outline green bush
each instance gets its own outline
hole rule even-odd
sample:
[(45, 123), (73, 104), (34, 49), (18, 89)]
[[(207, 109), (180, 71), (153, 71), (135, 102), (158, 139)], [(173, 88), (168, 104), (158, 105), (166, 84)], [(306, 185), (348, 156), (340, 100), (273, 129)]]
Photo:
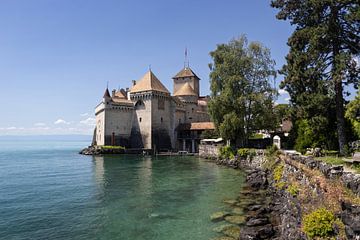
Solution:
[(293, 197), (298, 196), (296, 195), (300, 192), (299, 191), (298, 187), (292, 184), (290, 184), (287, 188), (287, 192), (289, 192)]
[(329, 211), (324, 208), (320, 208), (308, 214), (303, 217), (303, 228), (308, 237), (312, 238), (312, 239), (316, 237), (329, 237), (334, 232), (333, 225), (335, 221), (335, 217), (333, 213)]
[(254, 149), (244, 148), (239, 148), (237, 151), (237, 156), (241, 158), (246, 159), (249, 155), (250, 159), (256, 155), (256, 153)]
[(272, 146), (267, 147), (267, 152), (266, 150), (267, 155), (272, 156), (278, 155), (279, 151), (277, 150), (279, 150), (276, 145), (272, 145)]
[(285, 188), (286, 183), (282, 181), (278, 181), (280, 182), (275, 183), (275, 187), (281, 190)]
[(125, 149), (125, 147), (121, 146), (111, 146), (105, 145), (107, 146), (101, 146), (102, 149)]
[(223, 159), (233, 159), (235, 155), (234, 152), (234, 151), (231, 146), (224, 146), (220, 148), (220, 157)]
[(281, 164), (279, 165), (274, 169), (273, 176), (274, 180), (278, 182), (281, 180), (283, 172), (284, 167), (285, 166)]

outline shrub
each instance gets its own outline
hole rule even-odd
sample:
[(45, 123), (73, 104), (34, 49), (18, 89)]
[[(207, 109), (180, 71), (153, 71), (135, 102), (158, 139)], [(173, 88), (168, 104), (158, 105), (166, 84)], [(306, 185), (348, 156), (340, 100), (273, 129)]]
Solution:
[(329, 237), (334, 232), (333, 225), (335, 221), (335, 217), (333, 213), (329, 211), (324, 208), (320, 208), (308, 214), (303, 217), (303, 228), (308, 237), (312, 238), (319, 237)]
[(125, 149), (125, 147), (121, 146), (114, 146), (104, 145), (106, 146), (101, 146), (102, 149)]
[(283, 190), (286, 184), (285, 182), (281, 181), (280, 181), (276, 183), (275, 186), (277, 188), (281, 190), (282, 188)]
[(267, 147), (267, 155), (273, 156), (278, 155), (279, 151), (277, 150), (279, 150), (276, 145), (272, 145), (272, 146)]
[(297, 196), (297, 195), (299, 191), (298, 187), (296, 185), (290, 184), (287, 188), (287, 192), (289, 192), (293, 197)]
[(249, 155), (250, 159), (255, 156), (256, 153), (254, 149), (244, 148), (239, 148), (237, 151), (237, 155), (238, 157), (246, 159)]
[(279, 165), (274, 169), (273, 176), (274, 180), (278, 182), (280, 181), (283, 173), (284, 165), (281, 164)]
[(234, 150), (230, 147), (232, 146), (224, 146), (222, 147), (221, 147), (219, 151), (220, 151), (220, 157), (223, 159), (233, 159), (234, 157)]

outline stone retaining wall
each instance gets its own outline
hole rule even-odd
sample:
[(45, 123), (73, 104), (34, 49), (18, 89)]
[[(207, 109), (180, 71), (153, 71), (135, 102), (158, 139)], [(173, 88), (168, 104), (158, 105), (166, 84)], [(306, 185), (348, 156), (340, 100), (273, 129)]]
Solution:
[(199, 156), (203, 158), (212, 159), (217, 159), (219, 156), (219, 152), (222, 145), (208, 145), (200, 144), (199, 147)]
[(333, 165), (320, 161), (314, 159), (313, 157), (309, 156), (302, 156), (294, 154), (287, 153), (286, 155), (290, 160), (294, 161), (299, 162), (305, 165), (309, 168), (318, 170), (322, 172), (326, 178), (331, 179), (338, 179), (348, 188), (353, 191), (356, 195), (360, 196), (360, 174), (356, 174), (348, 172), (344, 172), (343, 166), (339, 165)]
[[(252, 194), (256, 195), (258, 189), (264, 189), (266, 194), (262, 196), (267, 199), (268, 204), (263, 204), (259, 211), (255, 215), (257, 221), (267, 218), (266, 224), (255, 227), (251, 225), (251, 221), (255, 221), (253, 217), (248, 217), (241, 231), (239, 239), (264, 239), (303, 240), (307, 239), (301, 229), (303, 213), (301, 201), (297, 197), (292, 195), (287, 191), (276, 186), (276, 183), (271, 176), (271, 171), (262, 170), (262, 166), (266, 160), (265, 150), (258, 150), (252, 158), (248, 157), (245, 159), (238, 158), (232, 159), (224, 159), (216, 158), (216, 164), (223, 165), (236, 169), (247, 169), (247, 184), (252, 190)], [(300, 185), (309, 187), (311, 192), (316, 195), (315, 199), (322, 201), (325, 191), (320, 184), (311, 180), (296, 163), (302, 163), (310, 169), (314, 169), (318, 170), (328, 179), (337, 179), (356, 194), (360, 195), (360, 175), (352, 173), (344, 172), (343, 166), (337, 166), (318, 161), (311, 157), (303, 156), (292, 154), (285, 154), (284, 165), (281, 181), (286, 183), (295, 178)], [(339, 217), (345, 226), (345, 232), (348, 239), (360, 239), (360, 207), (347, 202), (341, 202), (342, 210)], [(244, 214), (251, 215), (255, 213), (252, 210)]]

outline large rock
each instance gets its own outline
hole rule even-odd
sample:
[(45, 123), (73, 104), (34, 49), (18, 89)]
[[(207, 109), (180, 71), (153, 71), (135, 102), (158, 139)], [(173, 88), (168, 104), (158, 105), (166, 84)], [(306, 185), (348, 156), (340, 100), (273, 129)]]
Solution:
[(261, 217), (259, 218), (250, 218), (246, 223), (247, 226), (260, 226), (265, 225), (269, 223), (269, 219), (266, 217)]
[(252, 189), (253, 188), (255, 191), (261, 189), (265, 189), (268, 187), (268, 183), (267, 176), (266, 172), (262, 170), (256, 170), (252, 172), (247, 176), (246, 181)]
[(349, 239), (360, 239), (360, 206), (357, 206), (352, 204), (348, 202), (342, 202), (341, 205), (342, 208), (341, 219), (345, 226), (346, 234), (348, 238)]
[(274, 234), (274, 230), (271, 224), (269, 224), (267, 225), (255, 227), (251, 227), (247, 226), (241, 229), (239, 240), (246, 240), (265, 239), (270, 239)]
[(224, 234), (227, 236), (231, 237), (236, 239), (239, 238), (240, 234), (240, 227), (236, 226), (227, 226), (229, 227), (225, 227), (222, 232)]
[(227, 222), (235, 224), (243, 224), (245, 221), (245, 216), (239, 215), (234, 215), (232, 216), (226, 216), (225, 219)]
[(230, 214), (226, 212), (223, 212), (219, 211), (221, 212), (216, 212), (211, 215), (210, 217), (211, 221), (216, 222), (224, 220), (226, 216), (229, 216)]

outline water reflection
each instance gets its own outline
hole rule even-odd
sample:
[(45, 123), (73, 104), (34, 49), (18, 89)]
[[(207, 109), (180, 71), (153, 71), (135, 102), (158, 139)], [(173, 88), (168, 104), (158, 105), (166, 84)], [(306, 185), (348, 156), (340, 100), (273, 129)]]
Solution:
[[(235, 193), (232, 189), (240, 189), (241, 181), (236, 183), (236, 171), (229, 169), (222, 169), (214, 165), (192, 157), (145, 157), (120, 155), (122, 156), (99, 156), (93, 157), (94, 178), (101, 198), (98, 198), (101, 210), (98, 219), (102, 223), (100, 228), (96, 230), (96, 235), (102, 235), (101, 239), (113, 238), (128, 239), (187, 239), (191, 236), (197, 239), (207, 239), (215, 234), (211, 232), (212, 224), (209, 220), (209, 215), (221, 206), (224, 195), (228, 198)], [(186, 228), (187, 234), (183, 233)]]

